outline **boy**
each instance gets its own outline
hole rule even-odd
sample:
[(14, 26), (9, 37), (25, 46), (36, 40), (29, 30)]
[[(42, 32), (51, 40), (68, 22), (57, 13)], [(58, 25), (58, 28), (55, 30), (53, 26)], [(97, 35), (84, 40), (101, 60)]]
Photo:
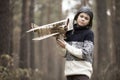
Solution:
[(88, 80), (90, 79), (93, 72), (92, 64), (93, 60), (93, 56), (94, 40), (94, 35), (93, 31), (91, 31), (93, 17), (93, 13), (89, 7), (82, 7), (76, 14), (73, 21), (73, 30), (67, 31), (65, 35), (66, 37), (66, 39), (64, 40), (57, 39), (58, 46), (59, 44), (62, 48), (66, 49), (65, 58), (66, 58), (65, 67), (65, 75), (67, 79), (68, 80)]

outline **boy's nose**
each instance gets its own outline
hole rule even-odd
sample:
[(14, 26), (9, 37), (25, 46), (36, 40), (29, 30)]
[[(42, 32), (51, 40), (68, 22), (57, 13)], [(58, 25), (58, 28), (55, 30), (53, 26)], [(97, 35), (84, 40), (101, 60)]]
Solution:
[(86, 19), (83, 18), (80, 20), (84, 21)]

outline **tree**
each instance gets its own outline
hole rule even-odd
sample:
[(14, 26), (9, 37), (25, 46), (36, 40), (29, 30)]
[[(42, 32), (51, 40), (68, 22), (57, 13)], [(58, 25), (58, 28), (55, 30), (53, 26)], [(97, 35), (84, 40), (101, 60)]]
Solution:
[(97, 43), (98, 41), (97, 45), (98, 43), (97, 47), (98, 45), (97, 59), (97, 64), (96, 65), (100, 67), (97, 67), (97, 74), (95, 75), (97, 78), (97, 80), (103, 80), (104, 78), (104, 73), (103, 72), (108, 62), (108, 58), (105, 57), (108, 56), (109, 58), (108, 50), (108, 46), (106, 45), (108, 45), (107, 41), (108, 43), (107, 32), (107, 25), (108, 27), (107, 23), (107, 19), (106, 10), (107, 10), (106, 5), (106, 1), (102, 1), (102, 2), (99, 0), (97, 0), (96, 3), (97, 3), (96, 6), (97, 16), (96, 14), (97, 18), (97, 30), (98, 28), (97, 32), (98, 30), (97, 35), (98, 33), (97, 37), (98, 35)]
[(97, 3), (96, 6), (97, 16), (96, 14), (97, 18), (97, 39), (98, 37), (97, 42), (97, 51), (98, 52), (94, 53), (98, 55), (94, 57), (98, 57), (96, 59), (97, 63), (93, 65), (97, 65), (95, 70), (94, 77), (93, 79), (98, 80), (118, 80), (120, 79), (119, 75), (120, 73), (119, 69), (120, 65), (119, 61), (120, 61), (119, 57), (120, 55), (119, 53), (120, 49), (120, 44), (119, 39), (120, 41), (119, 32), (119, 27), (120, 23), (119, 25), (120, 18), (119, 20), (120, 12), (119, 8), (120, 6), (120, 1), (118, 0), (110, 0), (102, 1), (102, 4), (100, 0), (97, 0), (96, 3)]
[(28, 68), (30, 64), (29, 63), (30, 53), (29, 46), (30, 46), (29, 43), (30, 45), (29, 39), (29, 35), (25, 34), (28, 29), (29, 29), (30, 24), (28, 23), (30, 23), (29, 12), (30, 0), (22, 0), (23, 3), (22, 8), (22, 19), (21, 32), (20, 46), (20, 67), (23, 68)]
[[(120, 69), (120, 62), (119, 64), (120, 60), (120, 57), (119, 59), (120, 53), (120, 39), (119, 35), (120, 31), (119, 33), (120, 27), (119, 28), (120, 24), (120, 7), (119, 9), (120, 5), (120, 1), (118, 0), (116, 0), (111, 2), (114, 2), (113, 6), (117, 7), (115, 8), (117, 9), (113, 8), (113, 10), (115, 13), (113, 15), (113, 30), (114, 44), (114, 53), (115, 57), (114, 55), (115, 59), (114, 70), (115, 73), (114, 78), (116, 80), (120, 80), (120, 72), (119, 67)], [(112, 80), (112, 79), (111, 78), (111, 80)]]
[[(34, 53), (34, 41), (33, 43), (32, 39), (34, 36), (32, 33), (29, 35), (30, 37), (29, 41), (30, 39), (30, 44), (29, 42), (30, 46), (29, 49), (30, 47), (30, 66), (33, 70), (35, 68), (35, 64), (34, 59), (35, 58)], [(30, 9), (29, 13), (31, 13), (29, 15), (30, 19), (30, 23), (28, 24), (34, 23), (34, 4), (35, 0), (30, 0)]]
[(1, 31), (0, 37), (1, 41), (0, 39), (0, 54), (11, 54), (12, 52), (12, 30), (13, 28), (11, 22), (12, 24), (11, 20), (12, 22), (12, 14), (11, 16), (12, 10), (10, 10), (10, 0), (3, 0), (5, 1), (1, 0), (0, 1), (0, 33)]

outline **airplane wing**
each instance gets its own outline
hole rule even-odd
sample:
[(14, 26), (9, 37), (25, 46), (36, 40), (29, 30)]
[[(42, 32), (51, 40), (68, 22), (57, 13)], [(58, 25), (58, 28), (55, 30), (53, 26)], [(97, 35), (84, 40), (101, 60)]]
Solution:
[(41, 29), (46, 29), (46, 28), (45, 24), (44, 26), (39, 26), (33, 23), (32, 23), (31, 27), (33, 28), (25, 32), (30, 32)]
[(31, 40), (42, 40), (53, 36), (58, 34), (60, 33), (54, 33), (52, 34), (51, 34), (39, 37), (38, 37)]
[(65, 23), (66, 19), (64, 20), (63, 20), (56, 22), (45, 25), (39, 26), (33, 23), (31, 26), (32, 26), (32, 29), (31, 29), (26, 32), (29, 32), (37, 30), (46, 28), (50, 28), (54, 25), (59, 24), (60, 25), (64, 23)]

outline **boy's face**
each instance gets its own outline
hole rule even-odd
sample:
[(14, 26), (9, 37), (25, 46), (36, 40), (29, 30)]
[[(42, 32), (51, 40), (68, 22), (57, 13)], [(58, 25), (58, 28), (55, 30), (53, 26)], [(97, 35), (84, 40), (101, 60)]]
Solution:
[(83, 26), (83, 27), (89, 24), (90, 20), (90, 16), (88, 14), (84, 13), (80, 13), (78, 16), (77, 21), (78, 25)]

